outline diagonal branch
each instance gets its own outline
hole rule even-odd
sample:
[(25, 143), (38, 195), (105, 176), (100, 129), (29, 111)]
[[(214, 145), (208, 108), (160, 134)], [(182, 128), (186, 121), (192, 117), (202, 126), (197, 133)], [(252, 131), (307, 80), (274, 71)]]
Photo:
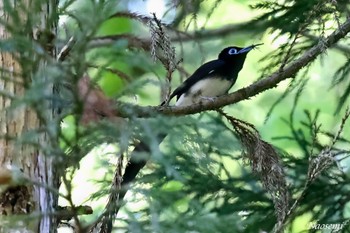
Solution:
[(327, 37), (322, 40), (317, 44), (304, 53), (301, 57), (295, 60), (281, 70), (281, 69), (275, 72), (266, 78), (255, 82), (247, 87), (242, 88), (231, 94), (219, 97), (214, 101), (205, 101), (201, 103), (189, 106), (169, 107), (152, 106), (144, 107), (118, 102), (117, 104), (117, 108), (122, 117), (134, 116), (147, 118), (156, 115), (154, 114), (173, 115), (184, 115), (197, 113), (209, 110), (213, 110), (248, 99), (260, 93), (277, 86), (281, 81), (295, 77), (299, 70), (308, 65), (318, 57), (321, 54), (325, 52), (328, 48), (336, 44), (341, 39), (345, 37), (350, 31), (350, 18), (348, 18), (340, 27)]
[[(167, 27), (167, 28), (171, 34), (170, 39), (173, 42), (184, 42), (196, 40), (206, 40), (221, 37), (227, 36), (239, 31), (240, 33), (244, 31), (249, 31), (247, 26), (248, 22), (242, 22), (244, 23), (231, 24), (215, 29), (201, 30), (190, 32), (174, 31), (174, 29)], [(124, 39), (128, 40), (129, 45), (136, 45), (136, 47), (140, 47), (144, 49), (150, 47), (151, 43), (151, 39), (147, 38), (138, 38), (137, 36), (125, 34), (120, 35), (115, 35), (95, 37), (90, 43), (88, 47), (93, 48), (107, 46), (109, 46), (117, 40)]]

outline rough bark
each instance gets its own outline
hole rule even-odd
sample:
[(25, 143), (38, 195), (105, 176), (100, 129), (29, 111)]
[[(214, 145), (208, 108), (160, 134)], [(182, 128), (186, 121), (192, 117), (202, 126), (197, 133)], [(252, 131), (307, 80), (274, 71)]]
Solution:
[[(35, 136), (30, 144), (18, 140), (20, 136), (29, 131), (34, 129), (38, 129), (42, 124), (37, 112), (33, 107), (25, 106), (18, 106), (14, 107), (14, 102), (24, 96), (26, 90), (21, 73), (23, 70), (19, 61), (20, 54), (0, 50), (0, 166), (0, 207), (0, 232), (55, 232), (56, 221), (52, 214), (54, 209), (57, 204), (57, 195), (52, 192), (58, 186), (57, 178), (54, 170), (52, 157), (46, 156), (38, 145), (44, 145), (48, 143), (48, 138), (45, 133)], [(47, 29), (49, 25), (45, 25), (47, 16), (55, 1), (47, 1), (42, 6), (41, 25), (37, 25), (39, 29), (44, 26)], [(4, 24), (0, 24), (0, 40), (10, 39), (14, 36), (5, 28)], [(11, 22), (11, 15), (7, 14), (3, 8), (4, 1), (0, 1), (0, 12), (1, 18), (7, 22)], [(33, 7), (36, 1), (24, 0), (21, 3), (25, 4), (28, 8)], [(52, 109), (48, 108), (46, 115), (52, 117)], [(21, 21), (25, 21), (27, 18), (23, 12)], [(11, 4), (17, 4), (17, 1), (7, 1)]]

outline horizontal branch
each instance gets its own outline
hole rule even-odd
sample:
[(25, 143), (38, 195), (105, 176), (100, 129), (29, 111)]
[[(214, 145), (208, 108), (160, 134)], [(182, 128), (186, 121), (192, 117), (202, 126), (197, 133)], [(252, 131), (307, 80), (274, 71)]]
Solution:
[(316, 57), (324, 52), (327, 48), (331, 47), (350, 32), (350, 17), (339, 28), (323, 40), (320, 40), (318, 44), (308, 50), (299, 58), (292, 62), (281, 70), (281, 69), (272, 74), (267, 78), (257, 81), (249, 86), (241, 89), (231, 94), (216, 98), (215, 101), (207, 101), (189, 106), (170, 107), (156, 106), (144, 107), (118, 102), (117, 107), (120, 116), (127, 117), (131, 115), (135, 117), (150, 117), (156, 114), (171, 115), (184, 115), (197, 113), (208, 110), (214, 110), (252, 97), (262, 92), (275, 87), (282, 81), (295, 76), (299, 70), (311, 63)]
[[(197, 40), (206, 40), (224, 37), (238, 32), (241, 33), (245, 31), (250, 32), (251, 30), (247, 26), (250, 22), (241, 22), (243, 23), (230, 24), (220, 27), (220, 28), (201, 30), (190, 32), (182, 32), (174, 31), (170, 36), (170, 41), (173, 42), (180, 42), (180, 43)], [(130, 47), (136, 47), (141, 48), (148, 51), (150, 47), (151, 41), (149, 38), (142, 38), (129, 34), (122, 34), (120, 35), (114, 35), (97, 37), (93, 39), (90, 43), (90, 48), (102, 47), (109, 46), (114, 43), (118, 40), (123, 39), (127, 40)], [(350, 54), (350, 48), (347, 46), (338, 44), (333, 47), (344, 53)], [(303, 36), (312, 40), (317, 41), (319, 40), (319, 38), (309, 33), (302, 33)], [(259, 25), (255, 25), (255, 28), (259, 28)]]

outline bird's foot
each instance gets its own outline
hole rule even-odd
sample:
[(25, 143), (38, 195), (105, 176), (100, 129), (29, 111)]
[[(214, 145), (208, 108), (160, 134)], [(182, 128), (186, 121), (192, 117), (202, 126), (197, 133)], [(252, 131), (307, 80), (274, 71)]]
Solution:
[(202, 99), (206, 101), (214, 102), (217, 98), (218, 97), (209, 97), (201, 96), (201, 100)]

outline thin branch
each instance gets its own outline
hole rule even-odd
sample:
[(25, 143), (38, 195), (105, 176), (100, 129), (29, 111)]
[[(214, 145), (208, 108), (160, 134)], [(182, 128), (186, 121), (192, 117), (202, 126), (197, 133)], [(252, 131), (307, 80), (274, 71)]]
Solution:
[(88, 63), (87, 66), (91, 68), (100, 69), (101, 69), (114, 74), (118, 76), (122, 79), (128, 82), (131, 82), (132, 80), (132, 78), (127, 74), (120, 70), (115, 68), (111, 68), (102, 66), (100, 66), (90, 63)]
[(150, 47), (151, 41), (147, 39), (143, 39), (139, 38), (136, 36), (128, 34), (122, 34), (118, 35), (114, 35), (97, 37), (92, 40), (87, 47), (91, 48), (95, 48), (109, 46), (114, 43), (118, 40), (125, 40), (128, 42), (128, 46), (131, 47), (141, 48), (147, 51), (151, 48)]
[[(195, 31), (187, 33), (185, 32), (179, 32), (177, 31), (170, 35), (170, 39), (173, 43), (175, 42), (179, 42), (181, 43), (196, 40), (207, 40), (215, 38), (224, 37), (230, 35), (239, 31), (239, 33), (252, 31), (247, 26), (250, 22), (241, 22), (243, 23), (230, 24), (223, 26), (219, 28)], [(130, 46), (134, 46), (144, 48), (142, 49), (148, 50), (152, 41), (148, 38), (139, 38), (135, 36), (131, 35), (124, 35), (117, 35), (98, 37), (94, 38), (90, 43), (91, 48), (109, 46), (117, 40), (122, 39), (127, 39)], [(335, 44), (334, 48), (344, 53), (350, 54), (350, 47), (343, 45), (339, 44)], [(306, 32), (302, 32), (301, 35), (312, 40), (317, 41), (319, 40), (319, 37), (315, 36), (310, 33)], [(263, 26), (261, 25), (257, 25), (256, 27)]]
[[(247, 22), (242, 23), (226, 25), (218, 29), (200, 30), (189, 33), (178, 31), (172, 31), (173, 33), (170, 37), (170, 41), (175, 42), (184, 42), (196, 40), (205, 40), (213, 38), (216, 38), (229, 35), (235, 32), (239, 31), (241, 32), (247, 28)], [(148, 38), (139, 38), (135, 36), (126, 34), (116, 35), (96, 37), (91, 41), (89, 46), (93, 48), (98, 47), (109, 46), (117, 40), (123, 39), (127, 39), (130, 45), (135, 45), (138, 47), (149, 48), (151, 44), (151, 40)]]
[(68, 56), (74, 45), (76, 41), (75, 41), (74, 37), (71, 37), (68, 41), (66, 45), (65, 44), (63, 48), (62, 48), (58, 54), (57, 59), (57, 61), (64, 61), (67, 56)]

